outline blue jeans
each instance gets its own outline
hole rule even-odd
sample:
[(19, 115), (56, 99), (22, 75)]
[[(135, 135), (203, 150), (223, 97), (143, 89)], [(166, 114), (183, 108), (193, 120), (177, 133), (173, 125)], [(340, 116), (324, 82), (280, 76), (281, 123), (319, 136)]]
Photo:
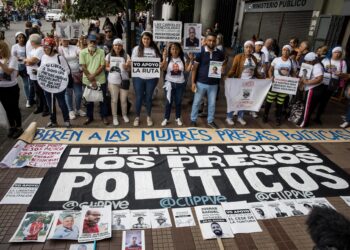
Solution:
[[(233, 113), (235, 112), (232, 111), (227, 113), (227, 118), (229, 119), (233, 119)], [(238, 111), (238, 117), (243, 119), (244, 113), (244, 111)]]
[[(104, 118), (108, 116), (107, 98), (106, 97), (107, 84), (105, 82), (104, 84), (100, 84), (102, 85), (100, 86), (103, 94), (103, 102), (100, 102), (100, 112), (101, 118)], [(92, 102), (88, 102), (86, 106), (87, 106), (87, 117), (92, 120), (93, 120), (94, 107), (94, 103)]]
[(152, 101), (153, 93), (158, 82), (158, 78), (147, 79), (143, 79), (138, 77), (134, 77), (133, 80), (136, 98), (136, 116), (139, 117), (140, 115), (144, 97), (146, 101), (146, 103), (147, 115), (150, 116), (151, 115), (152, 107)]
[(214, 121), (215, 110), (216, 104), (216, 97), (218, 89), (218, 85), (212, 85), (204, 84), (198, 81), (196, 85), (197, 89), (197, 90), (195, 94), (193, 103), (192, 108), (191, 117), (191, 121), (195, 122), (197, 120), (199, 107), (200, 107), (200, 103), (205, 93), (207, 93), (208, 99), (208, 115), (207, 119), (208, 123), (210, 123)]
[(80, 110), (81, 106), (82, 94), (82, 85), (80, 84), (76, 84), (74, 83), (72, 88), (67, 88), (66, 91), (65, 98), (69, 111), (74, 111), (73, 104), (73, 93), (74, 91), (75, 103), (75, 107), (77, 111)]
[[(175, 100), (176, 114), (176, 119), (181, 117), (181, 107), (183, 94), (186, 87), (185, 81), (184, 83), (173, 83), (172, 81), (171, 86), (172, 84), (171, 95), (171, 99), (170, 104), (167, 98), (166, 100), (165, 113), (164, 118), (168, 120), (169, 120), (172, 106), (172, 105)], [(165, 95), (167, 96), (167, 91), (165, 91)]]
[(24, 91), (26, 98), (32, 106), (33, 102), (34, 104), (35, 93), (33, 84), (31, 83), (28, 75), (26, 71), (26, 69), (19, 71), (19, 75), (21, 76), (23, 83)]
[(65, 90), (59, 93), (53, 94), (54, 98), (53, 102), (53, 106), (52, 108), (52, 103), (51, 96), (52, 94), (46, 91), (44, 91), (44, 93), (48, 107), (49, 107), (50, 115), (50, 121), (53, 123), (57, 123), (56, 110), (55, 100), (57, 100), (59, 106), (62, 112), (64, 122), (69, 122), (69, 113), (67, 105), (65, 101), (65, 93), (66, 91)]

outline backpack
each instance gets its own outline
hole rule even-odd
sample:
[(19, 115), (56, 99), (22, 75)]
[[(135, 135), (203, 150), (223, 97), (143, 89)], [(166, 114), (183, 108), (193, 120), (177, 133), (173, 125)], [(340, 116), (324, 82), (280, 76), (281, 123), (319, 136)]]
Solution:
[(304, 107), (305, 109), (303, 101), (299, 100), (298, 100), (293, 104), (291, 105), (290, 116), (289, 115), (288, 121), (295, 123), (293, 124), (298, 124), (302, 119), (303, 117)]

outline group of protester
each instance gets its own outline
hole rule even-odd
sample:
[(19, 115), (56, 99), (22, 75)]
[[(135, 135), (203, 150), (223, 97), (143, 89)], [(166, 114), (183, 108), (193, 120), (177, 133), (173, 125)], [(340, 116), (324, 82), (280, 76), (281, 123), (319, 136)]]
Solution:
[[(175, 103), (175, 121), (178, 126), (183, 125), (181, 108), (187, 80), (190, 72), (191, 89), (194, 93), (190, 117), (192, 126), (197, 126), (197, 120), (202, 101), (206, 98), (208, 103), (207, 122), (209, 127), (218, 128), (215, 122), (215, 109), (220, 84), (225, 78), (260, 79), (287, 76), (297, 77), (302, 63), (314, 65), (310, 79), (301, 77), (297, 95), (290, 98), (288, 95), (269, 91), (264, 106), (263, 121), (268, 122), (271, 105), (276, 101), (276, 124), (280, 125), (286, 112), (288, 114), (288, 105), (296, 100), (304, 100), (305, 107), (297, 124), (303, 127), (309, 126), (311, 114), (316, 111), (315, 122), (319, 123), (330, 98), (339, 87), (345, 87), (344, 82), (348, 77), (346, 64), (342, 58), (344, 53), (341, 47), (332, 48), (332, 58), (325, 58), (326, 48), (319, 48), (316, 53), (310, 51), (310, 44), (306, 41), (299, 43), (297, 38), (292, 38), (289, 44), (283, 46), (280, 57), (272, 49), (273, 39), (245, 41), (243, 53), (235, 55), (230, 69), (225, 69), (227, 62), (221, 43), (222, 37), (209, 28), (201, 40), (201, 53), (184, 53), (181, 43), (169, 43), (162, 52), (153, 40), (152, 32), (146, 31), (142, 32), (139, 44), (132, 50), (132, 54), (128, 55), (123, 46), (122, 31), (117, 19), (116, 24), (106, 21), (102, 36), (96, 21), (90, 27), (87, 36), (82, 36), (77, 40), (60, 39), (54, 36), (43, 37), (37, 29), (31, 29), (26, 32), (16, 32), (16, 43), (11, 50), (4, 41), (0, 41), (0, 100), (7, 114), (10, 126), (8, 136), (16, 138), (22, 133), (20, 112), (18, 103), (20, 90), (17, 81), (18, 76), (22, 77), (27, 108), (36, 104), (35, 114), (50, 115), (49, 127), (57, 126), (55, 102), (51, 100), (52, 95), (41, 88), (37, 80), (38, 69), (41, 64), (56, 63), (63, 66), (72, 79), (65, 90), (53, 95), (62, 111), (64, 126), (71, 127), (70, 121), (79, 116), (87, 116), (84, 125), (90, 124), (94, 119), (94, 102), (86, 102), (86, 113), (82, 104), (82, 96), (85, 88), (102, 89), (103, 100), (99, 105), (101, 118), (104, 124), (109, 125), (109, 109), (113, 118), (113, 125), (118, 126), (120, 116), (125, 123), (129, 122), (128, 112), (131, 63), (136, 57), (159, 58), (161, 62), (161, 69), (164, 73), (164, 85), (166, 101), (162, 126), (169, 124), (172, 104)], [(152, 111), (153, 95), (160, 78), (132, 77), (135, 94), (135, 117), (133, 123), (135, 127), (140, 126), (142, 105), (146, 105), (146, 126), (153, 126)], [(223, 61), (222, 79), (208, 77), (209, 65), (211, 61)], [(238, 122), (242, 125), (246, 124), (244, 118), (245, 110), (236, 112)], [(235, 113), (228, 111), (226, 120), (227, 124), (232, 126)], [(340, 126), (344, 128), (350, 125), (350, 112), (348, 110), (345, 122)], [(107, 92), (112, 99), (108, 103)], [(258, 115), (250, 112), (255, 119)], [(118, 112), (118, 101), (121, 107)]]

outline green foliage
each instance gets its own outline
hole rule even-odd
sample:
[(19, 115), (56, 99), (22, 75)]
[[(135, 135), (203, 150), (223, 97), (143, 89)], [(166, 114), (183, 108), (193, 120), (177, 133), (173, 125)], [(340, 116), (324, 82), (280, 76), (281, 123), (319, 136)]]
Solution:
[(28, 8), (32, 8), (35, 4), (38, 1), (34, 0), (14, 0), (15, 7), (19, 10), (22, 10)]

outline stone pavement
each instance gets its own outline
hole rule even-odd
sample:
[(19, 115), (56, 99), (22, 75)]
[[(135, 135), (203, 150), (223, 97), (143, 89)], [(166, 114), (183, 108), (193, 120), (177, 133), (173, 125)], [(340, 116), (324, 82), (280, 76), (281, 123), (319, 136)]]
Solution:
[[(264, 232), (248, 234), (236, 234), (234, 239), (226, 239), (222, 240), (225, 249), (311, 249), (313, 244), (306, 230), (305, 221), (306, 216), (258, 221)], [(146, 249), (220, 249), (216, 240), (203, 240), (198, 224), (196, 227), (186, 228), (154, 229), (145, 230)], [(8, 243), (20, 222), (26, 210), (27, 205), (0, 205), (0, 249), (69, 249), (70, 244), (76, 242), (48, 240), (44, 243)], [(350, 143), (313, 143), (312, 145), (330, 159), (350, 174), (349, 159)], [(2, 198), (17, 177), (43, 177), (48, 169), (23, 168), (25, 169), (0, 169), (0, 198)], [(323, 126), (311, 125), (311, 128), (333, 128), (338, 127), (342, 121), (340, 117), (345, 111), (345, 104), (331, 102), (327, 110), (327, 114), (323, 118)], [(152, 116), (155, 123), (154, 127), (161, 128), (160, 124), (163, 119), (164, 101), (164, 95), (160, 84), (158, 84), (159, 91), (154, 101)], [(113, 231), (113, 238), (97, 242), (97, 249), (121, 249), (122, 231)], [(223, 86), (219, 95), (216, 113), (216, 122), (220, 128), (228, 127), (225, 122), (225, 113), (226, 107)], [(255, 120), (249, 114), (245, 115), (247, 123), (246, 128), (275, 128), (272, 111), (270, 115), (271, 121), (267, 124), (262, 123), (261, 116)], [(185, 126), (190, 126), (191, 96), (188, 84), (183, 104), (183, 119)], [(327, 197), (333, 206), (344, 215), (350, 215), (350, 208), (338, 197)], [(0, 136), (0, 156), (1, 158), (16, 141), (4, 138), (4, 129)], [(33, 121), (37, 122), (39, 127), (43, 127), (48, 121), (48, 117), (42, 117), (38, 115), (30, 114), (24, 122), (24, 128)], [(87, 126), (91, 128), (98, 128), (105, 127), (99, 117), (96, 105), (95, 110), (95, 121)], [(73, 127), (83, 127), (84, 117), (79, 117), (72, 122)], [(281, 128), (295, 128), (295, 126), (284, 119)], [(146, 128), (146, 119), (144, 109), (141, 118), (141, 127)], [(206, 127), (206, 118), (198, 118), (198, 126)], [(169, 127), (175, 126), (173, 109)], [(120, 127), (132, 127), (132, 123), (127, 124), (121, 123)], [(130, 92), (130, 100), (134, 102), (133, 88)], [(130, 116), (132, 122), (134, 116), (134, 106), (133, 105)], [(28, 109), (22, 108), (22, 112), (30, 112), (34, 108)], [(58, 123), (63, 124), (60, 112), (58, 118)], [(236, 128), (242, 128), (242, 125), (235, 125)]]

